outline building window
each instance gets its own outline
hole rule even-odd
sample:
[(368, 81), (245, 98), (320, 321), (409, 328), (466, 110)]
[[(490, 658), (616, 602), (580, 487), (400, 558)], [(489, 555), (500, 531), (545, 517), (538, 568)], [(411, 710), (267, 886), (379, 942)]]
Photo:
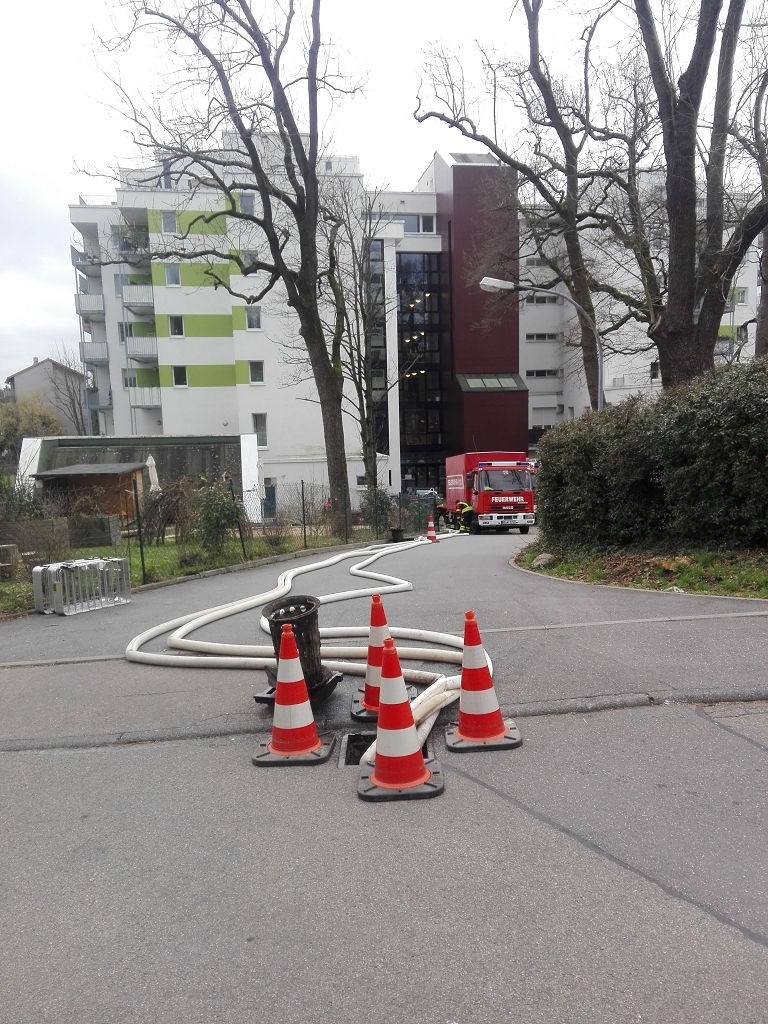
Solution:
[(165, 282), (166, 286), (180, 286), (180, 265), (177, 263), (165, 264)]
[(246, 306), (246, 329), (251, 330), (257, 330), (261, 329), (261, 310), (259, 306)]
[(740, 287), (736, 289), (736, 300), (737, 304), (746, 304), (748, 291), (746, 287)]
[(131, 338), (134, 336), (133, 331), (134, 325), (130, 322), (118, 322), (118, 328), (119, 340), (121, 344), (124, 344), (127, 338)]
[(541, 342), (550, 341), (552, 342), (560, 340), (560, 335), (556, 333), (526, 333), (525, 338), (526, 341), (530, 341)]
[(559, 296), (550, 294), (531, 293), (526, 296), (526, 304), (557, 304), (560, 300)]
[(659, 361), (655, 361), (650, 364), (650, 377), (651, 381), (659, 379)]
[(264, 413), (255, 413), (252, 415), (253, 425), (253, 431), (256, 435), (258, 447), (267, 447), (267, 415)]
[(325, 171), (328, 173), (332, 172), (333, 167), (332, 162), (333, 161), (326, 161), (325, 164)]
[(434, 217), (431, 215), (425, 215), (421, 217), (422, 227), (422, 232), (427, 233), (434, 233)]
[(173, 380), (173, 387), (188, 387), (187, 372), (187, 366), (172, 366)]
[(535, 370), (526, 370), (526, 377), (531, 378), (560, 377), (560, 369), (535, 369)]
[(246, 215), (253, 216), (254, 214), (254, 196), (250, 193), (241, 193), (239, 202), (240, 204), (240, 212)]
[(356, 485), (362, 487), (366, 486), (366, 475), (356, 475)]
[(243, 251), (241, 257), (242, 262), (245, 269), (256, 263), (258, 259), (258, 253), (251, 251)]
[(263, 361), (249, 361), (249, 378), (251, 384), (264, 384), (264, 365)]
[(418, 215), (404, 215), (395, 219), (402, 221), (404, 226), (404, 233), (419, 233), (419, 219)]
[(545, 260), (540, 257), (536, 256), (532, 256), (526, 258), (525, 262), (526, 266), (533, 267), (541, 267), (546, 266)]
[(135, 370), (123, 368), (122, 371), (122, 380), (124, 389), (133, 388), (137, 387), (136, 373)]
[(171, 337), (184, 337), (184, 329), (183, 316), (173, 316), (169, 316), (169, 332)]
[(177, 217), (175, 211), (161, 211), (161, 224), (162, 232), (172, 234), (177, 232)]

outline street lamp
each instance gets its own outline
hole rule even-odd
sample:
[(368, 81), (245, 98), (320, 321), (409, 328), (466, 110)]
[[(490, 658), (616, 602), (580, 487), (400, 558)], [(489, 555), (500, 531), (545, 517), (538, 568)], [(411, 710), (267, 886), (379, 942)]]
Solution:
[(527, 285), (522, 286), (513, 282), (489, 277), (484, 277), (480, 282), (481, 289), (488, 292), (511, 291), (519, 292), (528, 291), (556, 295), (573, 305), (582, 315), (593, 331), (596, 343), (598, 358), (598, 411), (602, 410), (604, 405), (603, 394), (603, 379), (604, 373), (602, 344), (595, 323), (583, 307), (568, 295), (553, 289)]

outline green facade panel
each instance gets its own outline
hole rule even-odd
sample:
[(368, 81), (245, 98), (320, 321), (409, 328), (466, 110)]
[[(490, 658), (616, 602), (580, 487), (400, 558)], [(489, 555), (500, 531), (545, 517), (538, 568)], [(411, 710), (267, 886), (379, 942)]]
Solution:
[(203, 211), (179, 210), (177, 214), (178, 228), (180, 233), (222, 235), (226, 235), (226, 216), (222, 214), (214, 216), (209, 222), (203, 218), (211, 217), (213, 210), (207, 213)]
[(250, 375), (249, 360), (235, 360), (235, 369), (236, 383), (241, 385), (245, 384), (246, 385), (250, 384)]
[[(187, 387), (234, 387), (236, 383), (236, 368), (234, 364), (218, 364), (194, 365), (186, 364), (187, 374)], [(159, 373), (159, 382), (161, 387), (173, 387), (173, 381), (172, 366), (160, 365), (158, 369)]]
[[(197, 210), (177, 210), (177, 226), (180, 234), (207, 234), (222, 235), (226, 234), (226, 216), (222, 214), (216, 214), (209, 223), (201, 218), (210, 217), (213, 211), (208, 212)], [(147, 209), (148, 229), (150, 233), (162, 233), (162, 211), (158, 209)]]
[(135, 372), (137, 385), (139, 387), (156, 387), (160, 385), (160, 377), (156, 366), (151, 368), (137, 368)]
[[(232, 337), (232, 315), (196, 314), (183, 314), (184, 326), (184, 337), (190, 338), (197, 337)], [(156, 314), (156, 332), (158, 337), (166, 338), (170, 337), (169, 329), (168, 314)]]
[(246, 306), (232, 306), (232, 322), (233, 330), (246, 330)]
[[(189, 262), (180, 262), (180, 285), (188, 287), (215, 287), (217, 283), (228, 285), (230, 277), (229, 264), (225, 263)], [(155, 286), (165, 286), (165, 264), (156, 260), (152, 265), (151, 283)]]
[(156, 325), (154, 320), (150, 321), (133, 321), (132, 325), (134, 337), (151, 337), (156, 335)]

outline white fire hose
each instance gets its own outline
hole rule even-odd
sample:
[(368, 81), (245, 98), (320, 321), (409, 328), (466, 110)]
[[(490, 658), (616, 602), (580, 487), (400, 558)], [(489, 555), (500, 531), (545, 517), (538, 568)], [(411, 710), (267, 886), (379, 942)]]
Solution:
[[(277, 666), (272, 645), (228, 644), (188, 639), (189, 634), (211, 623), (264, 605), (289, 594), (295, 577), (323, 569), (361, 554), (360, 550), (342, 552), (322, 561), (294, 568), (281, 574), (274, 590), (170, 620), (141, 633), (129, 643), (126, 652), (126, 660), (165, 667), (259, 669)], [(399, 544), (376, 544), (363, 549), (364, 559), (350, 568), (350, 574), (375, 581), (383, 585), (321, 596), (317, 599), (322, 605), (379, 594), (383, 595), (414, 590), (410, 581), (366, 569), (378, 559), (430, 543), (425, 537)], [(459, 697), (460, 677), (403, 669), (405, 681), (422, 685), (431, 684), (411, 703), (420, 743), (425, 741), (441, 709)], [(397, 647), (399, 659), (461, 664), (464, 639), (454, 635), (426, 630), (389, 626), (393, 639), (407, 639), (442, 645), (452, 650), (415, 647)], [(323, 666), (352, 675), (365, 675), (368, 647), (320, 646)], [(369, 637), (369, 626), (320, 627), (320, 638)], [(148, 642), (168, 633), (167, 647), (192, 652), (188, 655), (146, 652), (140, 649)], [(373, 760), (375, 742), (360, 760)], [(263, 615), (259, 625), (268, 634), (270, 626)], [(447, 532), (440, 539), (458, 537), (458, 532)], [(340, 659), (363, 659), (362, 663), (345, 661)], [(489, 670), (493, 672), (491, 660), (486, 653)]]

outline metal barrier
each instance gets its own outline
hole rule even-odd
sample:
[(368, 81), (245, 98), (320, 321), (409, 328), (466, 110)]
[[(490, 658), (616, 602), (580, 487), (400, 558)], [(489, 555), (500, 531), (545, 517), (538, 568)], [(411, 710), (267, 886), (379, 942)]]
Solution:
[(131, 589), (128, 562), (127, 558), (90, 558), (50, 564), (34, 568), (32, 573), (35, 610), (40, 613), (49, 614), (70, 615), (130, 602)]

